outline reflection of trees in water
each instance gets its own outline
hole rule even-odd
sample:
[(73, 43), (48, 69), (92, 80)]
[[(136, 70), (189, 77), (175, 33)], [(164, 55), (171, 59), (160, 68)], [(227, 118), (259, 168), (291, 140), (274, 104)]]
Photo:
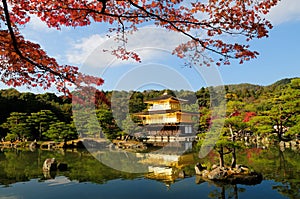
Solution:
[(299, 176), (300, 174), (300, 162), (299, 154), (295, 155), (293, 151), (289, 150), (287, 150), (283, 151), (278, 148), (279, 166), (277, 170), (278, 174), (278, 179), (275, 178), (275, 182), (276, 181), (284, 183), (281, 185), (273, 186), (273, 189), (276, 189), (281, 194), (290, 198), (300, 198), (300, 179), (298, 178), (295, 179), (294, 175)]
[(0, 154), (0, 184), (3, 185), (8, 185), (13, 183), (25, 181), (29, 181), (30, 179), (38, 177), (42, 175), (38, 169), (41, 164), (42, 166), (42, 162), (40, 165), (39, 158), (39, 154), (35, 152), (35, 153), (30, 152), (26, 153), (14, 149), (10, 149), (10, 150), (1, 151)]
[(272, 187), (275, 189), (281, 194), (290, 198), (300, 198), (300, 153), (287, 148), (283, 151), (278, 147), (274, 147), (267, 150), (262, 150), (258, 153), (253, 153), (248, 161), (249, 165), (257, 171), (263, 174), (265, 180), (273, 180), (276, 182), (283, 183)]
[[(213, 185), (216, 189), (212, 190), (208, 195), (209, 198), (213, 198), (224, 199), (228, 198), (229, 199), (238, 199), (239, 195), (239, 193), (245, 192), (246, 190), (245, 188), (237, 187), (240, 185), (236, 184), (232, 184), (218, 181), (213, 181), (206, 179), (204, 180), (200, 175), (199, 177), (197, 174), (195, 183), (197, 184), (206, 183)], [(254, 182), (252, 182), (254, 183), (250, 185), (254, 185), (258, 183)], [(249, 185), (251, 184), (246, 184)]]
[[(87, 151), (72, 152), (64, 151), (43, 151), (37, 150), (33, 152), (29, 151), (23, 151), (15, 149), (8, 150), (0, 151), (0, 185), (9, 185), (18, 182), (23, 182), (35, 178), (43, 179), (42, 167), (44, 159), (55, 157), (57, 161), (67, 163), (69, 170), (63, 173), (57, 172), (57, 176), (65, 175), (68, 179), (82, 182), (90, 182), (102, 184), (114, 179), (133, 179), (143, 177), (141, 174), (133, 174), (121, 172), (110, 168), (102, 164)], [(247, 153), (238, 153), (237, 156), (239, 163), (247, 165), (263, 175), (266, 180), (274, 180), (275, 182), (279, 182), (277, 186), (273, 186), (273, 189), (277, 190), (279, 193), (290, 198), (300, 198), (300, 153), (287, 149), (285, 151), (281, 151), (276, 147), (265, 150), (252, 151), (251, 156), (247, 156)], [(211, 197), (222, 198), (231, 196), (231, 198), (237, 198), (239, 193), (240, 193), (246, 190), (239, 188), (239, 185), (219, 185), (214, 192), (210, 193)], [(194, 169), (194, 165), (190, 165), (190, 166), (182, 168), (188, 176), (193, 175)], [(211, 161), (208, 156), (207, 161)]]
[(105, 183), (110, 180), (123, 178), (124, 179), (133, 179), (141, 176), (140, 175), (121, 172), (110, 168), (102, 164), (96, 159), (87, 151), (78, 152), (50, 151), (43, 151), (37, 150), (33, 152), (29, 151), (22, 151), (15, 149), (11, 149), (0, 152), (0, 185), (9, 185), (18, 182), (23, 182), (28, 181), (31, 179), (38, 178), (42, 181), (46, 179), (43, 175), (42, 169), (43, 161), (47, 158), (51, 157), (55, 157), (57, 161), (67, 163), (69, 170), (65, 172), (57, 172), (56, 175), (57, 176), (63, 175), (67, 177), (71, 180), (76, 180), (80, 182), (92, 182), (96, 183), (101, 184)]
[(218, 190), (216, 189), (211, 192), (210, 193), (208, 196), (210, 198), (216, 198), (223, 199), (227, 198), (238, 199), (238, 194), (242, 192), (245, 192), (245, 188), (239, 188), (238, 185), (222, 184), (215, 185), (221, 189)]

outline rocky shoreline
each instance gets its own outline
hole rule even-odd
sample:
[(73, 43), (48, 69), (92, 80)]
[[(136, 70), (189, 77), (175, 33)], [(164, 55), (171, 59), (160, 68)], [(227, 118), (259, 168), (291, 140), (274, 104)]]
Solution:
[(146, 145), (142, 142), (131, 140), (113, 140), (110, 142), (104, 139), (78, 139), (76, 140), (71, 140), (66, 142), (46, 141), (16, 141), (12, 142), (10, 141), (0, 142), (0, 148), (24, 148), (35, 149), (50, 150), (55, 149), (76, 148), (97, 147), (108, 147), (116, 149), (122, 149), (128, 151), (142, 151), (147, 149)]
[(84, 147), (83, 142), (81, 139), (77, 139), (79, 140), (74, 140), (66, 142), (45, 141), (16, 141), (12, 142), (8, 141), (4, 142), (0, 142), (0, 148), (21, 148), (38, 149), (36, 148), (43, 149), (53, 149), (72, 148), (82, 148)]
[(246, 166), (242, 165), (238, 165), (234, 168), (226, 167), (221, 167), (214, 165), (211, 170), (208, 170), (200, 164), (199, 163), (195, 165), (195, 169), (196, 175), (201, 177), (202, 180), (207, 181), (211, 181), (224, 183), (229, 184), (238, 184), (253, 185), (261, 183), (263, 179), (263, 178), (262, 174), (252, 171)]

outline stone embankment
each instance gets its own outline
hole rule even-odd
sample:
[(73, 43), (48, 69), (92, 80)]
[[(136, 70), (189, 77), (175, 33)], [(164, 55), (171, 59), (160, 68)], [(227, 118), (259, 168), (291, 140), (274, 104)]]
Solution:
[(4, 141), (0, 142), (0, 148), (25, 148), (34, 149), (38, 148), (43, 149), (53, 149), (72, 148), (80, 148), (84, 147), (83, 145), (83, 141), (79, 139), (78, 140), (74, 140), (66, 142), (67, 143), (63, 142), (47, 141), (13, 141), (15, 142), (8, 141)]
[(282, 141), (279, 144), (281, 152), (282, 151), (284, 151), (286, 149), (290, 149), (295, 151), (299, 151), (300, 149), (300, 141), (298, 140), (294, 140), (286, 142)]
[(131, 140), (113, 140), (112, 143), (114, 146), (114, 148), (118, 149), (131, 150), (138, 151), (142, 151), (146, 149), (147, 149), (146, 145), (142, 142)]

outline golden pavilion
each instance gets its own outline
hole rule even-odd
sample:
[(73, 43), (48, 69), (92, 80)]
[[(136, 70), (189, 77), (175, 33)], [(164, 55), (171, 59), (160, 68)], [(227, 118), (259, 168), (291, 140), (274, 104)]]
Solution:
[(195, 123), (192, 118), (193, 116), (197, 116), (198, 114), (181, 110), (181, 105), (188, 102), (187, 100), (177, 98), (165, 92), (162, 96), (150, 99), (144, 102), (144, 103), (148, 104), (148, 109), (144, 112), (138, 113), (134, 115), (140, 118), (142, 124), (146, 129), (148, 138), (152, 139), (156, 139), (156, 141), (172, 141), (173, 138), (178, 140), (178, 136), (183, 137), (191, 136), (194, 137), (195, 133), (193, 126)]

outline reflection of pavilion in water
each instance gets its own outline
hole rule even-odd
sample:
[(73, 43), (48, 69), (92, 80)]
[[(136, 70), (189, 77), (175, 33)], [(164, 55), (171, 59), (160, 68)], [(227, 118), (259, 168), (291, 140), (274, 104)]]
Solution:
[[(189, 174), (190, 172), (186, 173), (186, 167), (191, 165), (195, 165), (195, 158), (193, 153), (191, 153), (192, 145), (191, 141), (174, 142), (164, 143), (165, 145), (162, 147), (153, 147), (157, 150), (151, 150), (151, 152), (143, 153), (145, 152), (134, 152), (114, 147), (110, 147), (114, 144), (107, 142), (95, 142), (95, 140), (85, 139), (85, 146), (88, 146), (89, 152), (95, 157), (103, 163), (117, 170), (136, 173), (144, 173), (145, 177), (151, 179), (164, 182), (168, 186), (178, 180), (190, 175)], [(192, 171), (194, 171), (194, 167), (192, 167)]]
[(184, 154), (181, 153), (188, 151), (192, 148), (192, 142), (182, 141), (184, 142), (171, 142), (159, 150), (149, 153), (137, 153), (136, 155), (141, 161), (139, 162), (148, 166), (148, 174), (145, 175), (146, 178), (152, 179), (164, 182), (168, 187), (177, 180), (183, 178), (187, 176), (184, 170), (185, 166), (194, 165), (195, 161), (194, 158), (194, 154), (190, 153)]

